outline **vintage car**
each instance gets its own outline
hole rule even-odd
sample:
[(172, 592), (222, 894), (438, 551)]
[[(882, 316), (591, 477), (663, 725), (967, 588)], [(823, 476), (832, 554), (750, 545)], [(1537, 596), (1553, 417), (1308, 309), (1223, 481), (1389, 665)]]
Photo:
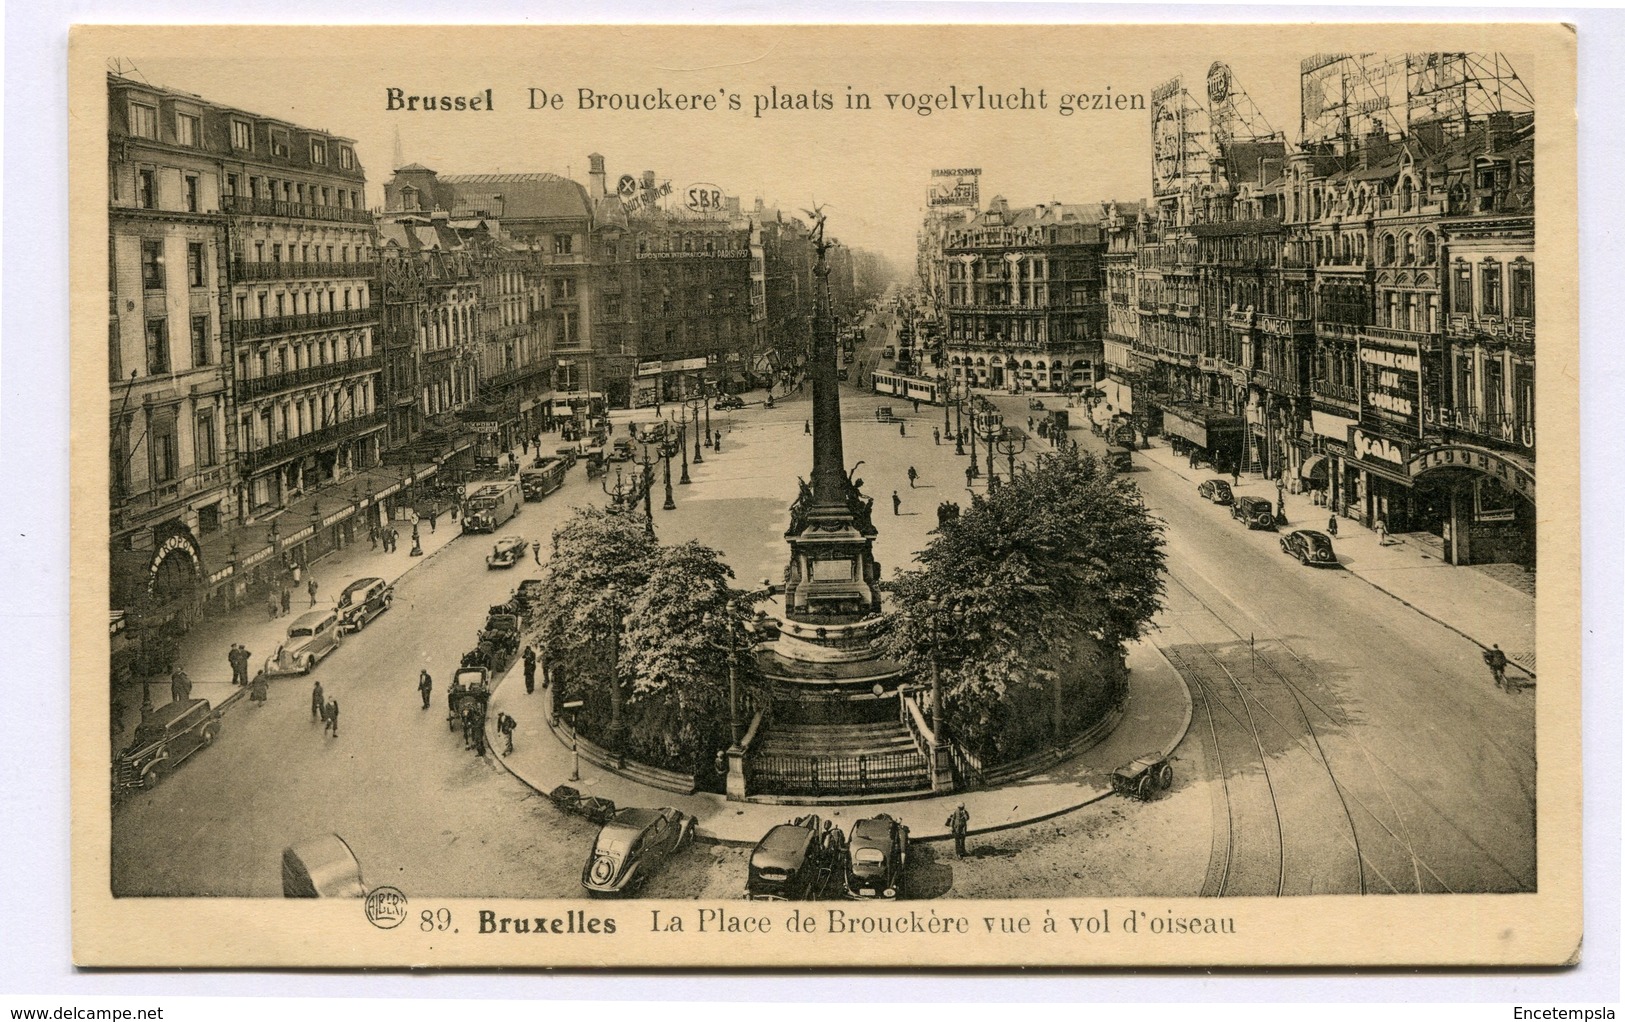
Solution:
[(1104, 462), (1116, 472), (1129, 472), (1133, 470), (1134, 465), (1132, 453), (1127, 450), (1109, 450), (1103, 457)]
[(822, 895), (835, 862), (831, 843), (818, 816), (808, 815), (774, 827), (757, 844), (750, 857), (745, 895), (748, 900), (811, 900)]
[(631, 461), (633, 457), (633, 444), (631, 440), (623, 437), (615, 440), (607, 454), (607, 460), (614, 462), (622, 462)]
[(886, 359), (892, 359), (896, 358), (896, 349), (893, 345), (888, 345), (883, 348), (882, 357)]
[(529, 545), (527, 540), (519, 536), (505, 536), (495, 542), (492, 553), (485, 558), (488, 569), (497, 568), (511, 568), (522, 560), (528, 551)]
[(341, 630), (356, 633), (391, 606), (393, 598), (393, 586), (380, 578), (370, 577), (356, 580), (343, 590), (337, 602), (336, 609)]
[(1164, 758), (1146, 755), (1117, 768), (1113, 773), (1113, 789), (1118, 794), (1147, 801), (1160, 792), (1165, 792), (1170, 789), (1173, 781), (1172, 765)]
[(212, 745), (220, 730), (220, 711), (212, 709), (207, 699), (176, 700), (154, 709), (137, 725), (133, 741), (118, 756), (115, 762), (116, 785), (121, 788), (154, 787), (164, 775), (199, 749)]
[(728, 394), (717, 397), (713, 404), (713, 408), (720, 410), (735, 410), (744, 408), (744, 403), (742, 399), (736, 395)]
[(287, 629), (287, 637), (267, 661), (264, 670), (268, 676), (292, 674), (308, 674), (323, 659), (339, 647), (344, 633), (337, 612), (331, 609), (315, 609), (301, 615)]
[(283, 894), (285, 898), (361, 898), (367, 895), (357, 858), (348, 844), (338, 835), (330, 833), (303, 841), (284, 849), (281, 864)]
[(1216, 478), (1211, 478), (1200, 483), (1197, 490), (1199, 496), (1215, 504), (1228, 505), (1233, 502), (1233, 495), (1229, 483), (1224, 480)]
[(1330, 538), (1323, 532), (1312, 530), (1295, 530), (1282, 537), (1280, 541), (1282, 552), (1297, 558), (1305, 566), (1336, 566), (1338, 562)]
[(844, 882), (846, 896), (850, 898), (901, 898), (903, 894), (908, 852), (909, 828), (886, 813), (853, 822), (847, 840), (848, 854)]
[(629, 894), (639, 889), (666, 858), (683, 848), (693, 838), (694, 818), (674, 809), (622, 808), (602, 826), (581, 875), (581, 884), (588, 892), (596, 894)]
[(555, 451), (554, 456), (565, 462), (567, 469), (575, 464), (578, 456), (577, 446), (571, 445), (557, 448)]
[(1231, 514), (1234, 519), (1244, 522), (1249, 529), (1265, 529), (1273, 531), (1276, 527), (1274, 506), (1268, 499), (1258, 497), (1244, 496), (1235, 498), (1231, 508)]

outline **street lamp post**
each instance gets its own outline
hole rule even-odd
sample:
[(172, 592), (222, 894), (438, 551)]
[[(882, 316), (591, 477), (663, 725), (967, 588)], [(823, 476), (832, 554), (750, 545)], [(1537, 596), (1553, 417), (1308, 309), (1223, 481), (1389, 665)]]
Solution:
[(963, 420), (963, 407), (964, 401), (970, 390), (968, 375), (964, 380), (957, 383), (955, 387), (955, 412), (956, 428), (954, 432), (955, 440), (956, 456), (963, 456), (965, 452), (963, 442), (964, 427)]
[[(702, 407), (709, 407), (709, 398), (704, 396), (696, 396), (687, 403), (688, 408), (692, 409), (698, 434), (700, 423), (700, 411)], [(695, 445), (693, 457), (693, 463), (697, 465), (703, 464), (703, 457), (701, 449), (701, 437), (697, 435)]]
[[(707, 397), (705, 404), (705, 427), (704, 431), (705, 445), (708, 448), (712, 447), (711, 435), (711, 422), (710, 418), (711, 398)], [(703, 459), (696, 452), (696, 463), (703, 463)]]
[(691, 484), (689, 473), (686, 440), (686, 410), (683, 419), (679, 426), (678, 444), (682, 455), (681, 472), (679, 483), (683, 485)]
[(1017, 455), (1025, 452), (1027, 445), (1027, 438), (1013, 429), (1005, 429), (997, 441), (999, 452), (1006, 454), (1008, 459), (1008, 479), (1013, 482), (1015, 478), (1015, 459)]

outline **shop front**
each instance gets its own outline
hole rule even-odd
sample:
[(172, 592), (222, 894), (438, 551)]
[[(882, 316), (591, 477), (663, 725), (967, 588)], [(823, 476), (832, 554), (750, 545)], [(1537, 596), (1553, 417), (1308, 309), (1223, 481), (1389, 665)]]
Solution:
[(1465, 444), (1444, 444), (1421, 450), (1410, 458), (1406, 467), (1417, 493), (1436, 508), (1444, 558), (1451, 564), (1515, 563), (1534, 571), (1536, 563), (1535, 475), (1533, 463), (1518, 455)]

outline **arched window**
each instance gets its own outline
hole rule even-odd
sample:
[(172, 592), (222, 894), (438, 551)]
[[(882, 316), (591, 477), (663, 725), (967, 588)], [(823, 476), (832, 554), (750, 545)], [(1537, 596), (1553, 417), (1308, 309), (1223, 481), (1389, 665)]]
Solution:
[(1414, 264), (1416, 255), (1415, 242), (1414, 237), (1409, 231), (1403, 234), (1403, 263), (1407, 265)]
[(1396, 260), (1396, 240), (1393, 234), (1385, 234), (1382, 239), (1382, 247), (1381, 249), (1383, 265), (1393, 265)]
[(1415, 188), (1413, 180), (1408, 176), (1402, 180), (1400, 194), (1400, 207), (1402, 211), (1410, 211), (1413, 207), (1415, 199)]
[(1435, 235), (1430, 231), (1422, 234), (1421, 262), (1426, 265), (1434, 265), (1437, 261), (1437, 243)]

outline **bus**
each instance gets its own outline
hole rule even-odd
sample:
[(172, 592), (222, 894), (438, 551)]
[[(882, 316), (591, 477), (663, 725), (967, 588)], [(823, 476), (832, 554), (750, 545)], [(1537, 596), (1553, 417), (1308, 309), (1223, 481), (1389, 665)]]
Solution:
[(936, 380), (905, 375), (900, 373), (877, 370), (871, 373), (872, 388), (875, 393), (894, 396), (907, 400), (915, 400), (931, 404), (943, 404), (942, 384)]
[(522, 496), (521, 485), (517, 482), (505, 481), (485, 484), (467, 497), (464, 504), (462, 529), (464, 533), (477, 532), (492, 533), (519, 512)]

